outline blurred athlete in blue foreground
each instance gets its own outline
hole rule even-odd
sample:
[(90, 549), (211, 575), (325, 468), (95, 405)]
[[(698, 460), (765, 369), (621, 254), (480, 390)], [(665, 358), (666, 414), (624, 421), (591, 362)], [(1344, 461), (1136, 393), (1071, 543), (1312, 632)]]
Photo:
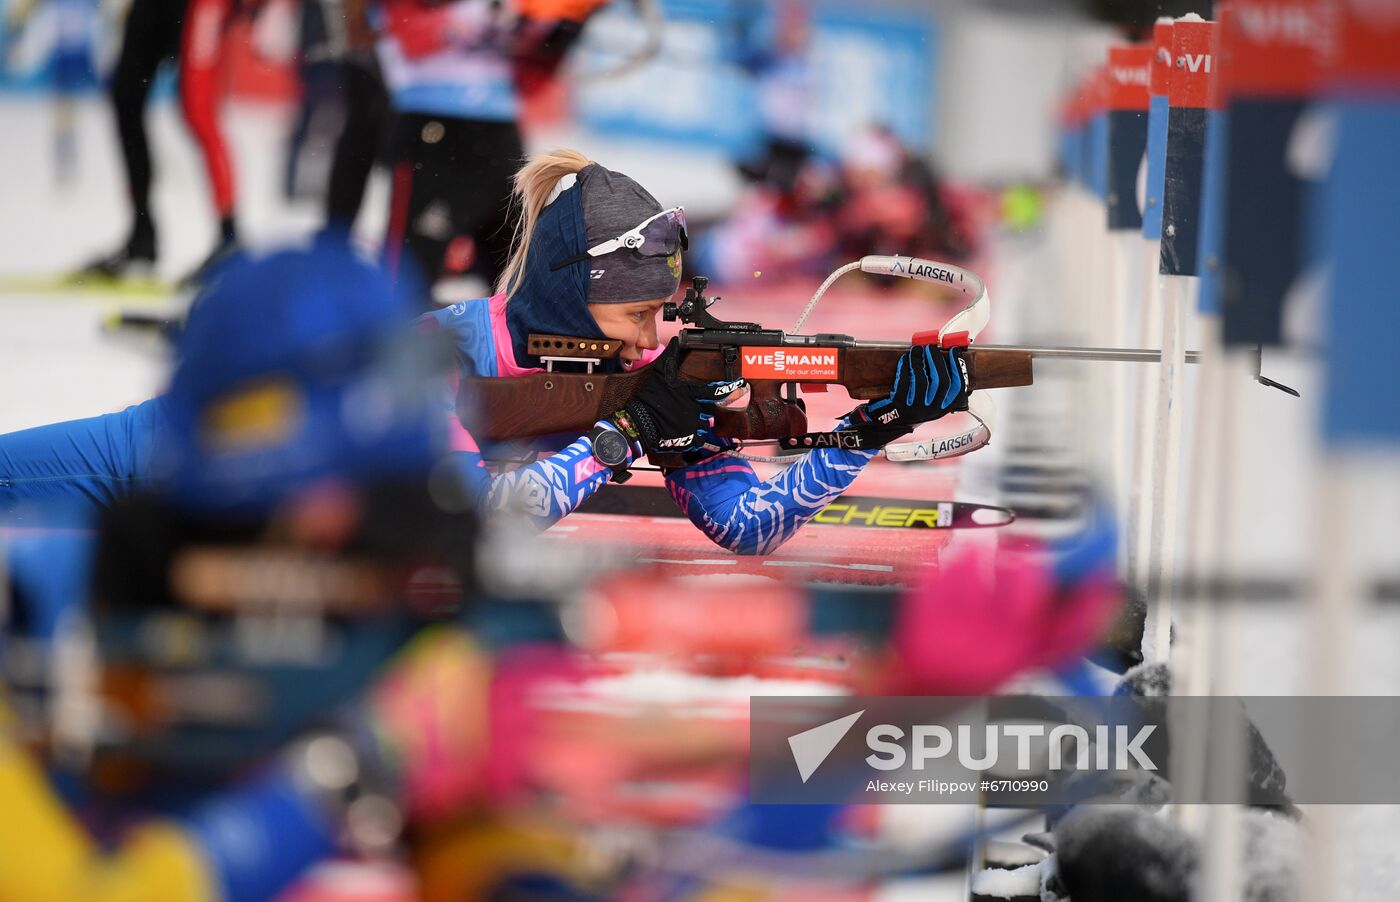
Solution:
[[(323, 537), (298, 536), (319, 498), (336, 488), (341, 523), (368, 489), (427, 474), (441, 449), (441, 423), (425, 370), (397, 351), (406, 337), (411, 306), (396, 298), (383, 275), (339, 246), (280, 253), (255, 262), (235, 258), (202, 293), (179, 347), (168, 393), (120, 414), (39, 430), (7, 448), (36, 448), (51, 440), (55, 464), (7, 493), (47, 502), (40, 522), (65, 500), (76, 502), (75, 519), (155, 483), (162, 489), (126, 506), (121, 526), (105, 526), (100, 544), (90, 530), (4, 530), (6, 583), (15, 604), (0, 614), (0, 660), (11, 678), (26, 639), (28, 654), (58, 657), (54, 642), (94, 596), (107, 617), (158, 618), (171, 612), (161, 602), (179, 592), (152, 560), (208, 539), (208, 525), (261, 524), (244, 542), (256, 552), (258, 535), (274, 537), (274, 550), (337, 549)], [(304, 868), (340, 848), (349, 826), (342, 792), (307, 776), (307, 744), (277, 747), (288, 732), (305, 730), (313, 716), (350, 700), (416, 626), (393, 607), (379, 617), (327, 624), (335, 646), (316, 659), (317, 671), (293, 667), (297, 692), (268, 693), (275, 702), (245, 726), (218, 733), (241, 766), (238, 777), (199, 793), (173, 778), (125, 810), (122, 826), (95, 834), (55, 789), (23, 741), (35, 725), (9, 713), (35, 708), (15, 704), (31, 682), (0, 684), (0, 900), (68, 902), (251, 902), (271, 898)], [(91, 740), (101, 746), (117, 735), (147, 749), (170, 745), (180, 716), (168, 708), (154, 724), (129, 717)], [(181, 666), (252, 677), (224, 660), (210, 668), (212, 641)], [(91, 574), (113, 556), (128, 566), (96, 593)], [(159, 655), (138, 649), (133, 661), (159, 680)], [(413, 535), (417, 548), (430, 531), (406, 518), (394, 526)], [(393, 744), (395, 733), (367, 715), (366, 730)], [(216, 692), (199, 695), (204, 715), (220, 709)], [(238, 737), (261, 738), (261, 749), (239, 748)], [(103, 654), (130, 649), (100, 637)], [(115, 595), (129, 591), (136, 603), (122, 609)], [(201, 765), (186, 745), (180, 764)], [(132, 506), (162, 516), (132, 518)], [(143, 731), (165, 730), (155, 742)], [(153, 802), (160, 814), (141, 817)]]
[[(651, 364), (653, 376), (634, 399), (585, 436), (565, 436), (531, 464), (495, 476), (467, 431), (450, 416), (456, 432), (456, 466), (467, 473), (477, 497), (489, 508), (511, 507), (527, 514), (541, 529), (564, 517), (613, 476), (614, 469), (594, 456), (594, 441), (604, 432), (623, 432), (628, 440), (627, 464), (649, 450), (684, 451), (693, 463), (667, 472), (667, 488), (694, 524), (719, 545), (740, 554), (771, 553), (848, 487), (881, 446), (923, 423), (965, 406), (967, 391), (954, 350), (913, 347), (901, 362), (890, 397), (857, 407), (845, 420), (867, 439), (863, 450), (815, 449), (772, 479), (761, 482), (749, 463), (730, 454), (705, 428), (718, 388), (677, 377), (677, 348), (660, 349), (655, 324), (662, 305), (677, 290), (686, 238), (684, 213), (679, 207), (666, 210), (639, 184), (572, 151), (562, 150), (540, 156), (516, 174), (516, 190), (522, 214), (517, 241), (494, 298), (466, 301), (424, 316), (422, 325), (452, 338), (460, 376), (505, 377), (540, 371), (540, 362), (527, 354), (526, 337), (532, 332), (621, 340), (620, 361), (606, 364), (626, 368)], [(160, 474), (155, 452), (167, 423), (166, 399), (157, 398), (118, 413), (0, 436), (0, 506), (61, 499), (100, 509)], [(338, 267), (332, 256), (323, 290), (332, 294), (350, 289), (364, 265), (354, 261)], [(323, 237), (318, 253), (351, 258), (349, 252)], [(295, 322), (297, 310), (292, 306), (273, 314)], [(454, 408), (469, 412), (471, 398), (458, 398)], [(219, 342), (211, 339), (210, 355), (224, 352)]]

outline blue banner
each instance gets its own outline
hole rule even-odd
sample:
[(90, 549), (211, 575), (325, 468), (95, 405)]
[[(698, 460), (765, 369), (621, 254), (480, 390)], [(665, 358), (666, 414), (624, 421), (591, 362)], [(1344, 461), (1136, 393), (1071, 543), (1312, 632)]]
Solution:
[(1305, 184), (1289, 167), (1286, 156), (1293, 131), (1307, 103), (1299, 99), (1254, 99), (1232, 101), (1229, 107), (1230, 133), (1224, 147), (1225, 165), (1230, 175), (1225, 197), (1221, 230), (1221, 305), (1224, 321), (1223, 339), (1227, 345), (1276, 345), (1282, 342), (1283, 301), (1303, 268), (1305, 222), (1303, 208)]
[(1081, 128), (1065, 124), (1061, 126), (1059, 149), (1059, 162), (1063, 175), (1067, 182), (1074, 183), (1082, 183), (1082, 176), (1081, 171), (1083, 132)]
[(1087, 127), (1087, 165), (1088, 187), (1099, 199), (1107, 198), (1109, 179), (1108, 116), (1105, 111), (1094, 114)]
[(1194, 107), (1171, 107), (1168, 118), (1168, 141), (1164, 177), (1163, 222), (1159, 271), (1165, 275), (1196, 275), (1198, 271), (1197, 257), (1199, 238), (1201, 193), (1206, 125), (1206, 109)]
[(1338, 133), (1332, 172), (1323, 194), (1324, 250), (1330, 264), (1331, 278), (1327, 315), (1326, 396), (1322, 405), (1325, 437), (1330, 446), (1393, 445), (1400, 437), (1400, 372), (1395, 351), (1400, 334), (1400, 307), (1395, 286), (1400, 285), (1400, 219), (1400, 168), (1396, 164), (1396, 149), (1400, 147), (1400, 103), (1393, 99), (1359, 99), (1338, 102)]
[(1162, 216), (1162, 197), (1164, 192), (1168, 121), (1168, 97), (1153, 95), (1150, 100), (1146, 146), (1147, 166), (1142, 228), (1144, 239), (1157, 240), (1161, 239)]
[(1108, 226), (1109, 230), (1136, 230), (1142, 227), (1143, 220), (1137, 197), (1136, 184), (1147, 141), (1148, 112), (1132, 110), (1113, 110), (1108, 113), (1108, 189), (1107, 196)]
[(1200, 277), (1198, 297), (1198, 309), (1203, 315), (1219, 316), (1221, 312), (1220, 286), (1222, 277), (1221, 248), (1221, 236), (1228, 180), (1225, 149), (1228, 143), (1229, 117), (1223, 110), (1207, 110), (1207, 132), (1205, 141), (1201, 207), (1202, 222), (1199, 236), (1198, 257), (1200, 264)]
[[(738, 0), (667, 0), (663, 4), (666, 20), (661, 53), (645, 65), (624, 75), (575, 85), (574, 105), (581, 124), (612, 136), (690, 142), (739, 154), (756, 148), (769, 133), (801, 132), (802, 139), (820, 151), (833, 153), (860, 129), (876, 124), (888, 127), (910, 148), (923, 151), (933, 144), (938, 29), (934, 17), (921, 7), (850, 7), (842, 2), (808, 3), (798, 47), (782, 46), (770, 9)], [(579, 53), (584, 71), (606, 69), (643, 42), (642, 23), (621, 11), (601, 13), (591, 24)]]

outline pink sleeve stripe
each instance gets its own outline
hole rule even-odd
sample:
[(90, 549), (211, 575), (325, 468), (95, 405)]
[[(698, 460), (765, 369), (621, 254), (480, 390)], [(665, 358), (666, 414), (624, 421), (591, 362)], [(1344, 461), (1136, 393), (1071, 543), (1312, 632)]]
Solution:
[(507, 296), (503, 292), (489, 298), (489, 315), (496, 353), (497, 375), (501, 377), (517, 377), (542, 371), (538, 368), (518, 366), (514, 356), (514, 346), (506, 315)]

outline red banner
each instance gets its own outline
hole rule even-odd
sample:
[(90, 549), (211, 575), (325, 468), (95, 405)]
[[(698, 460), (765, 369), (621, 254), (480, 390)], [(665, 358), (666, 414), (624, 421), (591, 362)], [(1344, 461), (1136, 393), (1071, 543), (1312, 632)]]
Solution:
[(1334, 73), (1336, 81), (1349, 86), (1376, 88), (1400, 88), (1400, 3), (1395, 0), (1337, 0), (1338, 23)]
[(1212, 54), (1214, 70), (1208, 90), (1207, 107), (1212, 110), (1223, 111), (1227, 104), (1227, 81), (1234, 68), (1235, 62), (1228, 44), (1230, 31), (1234, 26), (1234, 0), (1223, 0), (1215, 6), (1216, 26), (1212, 31)]
[(1154, 47), (1148, 45), (1110, 47), (1108, 53), (1107, 76), (1108, 90), (1107, 105), (1110, 110), (1147, 110), (1149, 106), (1149, 78)]
[[(1332, 30), (1327, 0), (1232, 0), (1229, 15), (1221, 17), (1224, 46), (1228, 49), (1228, 72), (1222, 74), (1227, 96), (1262, 97), (1304, 97), (1315, 91), (1330, 49)], [(1397, 51), (1392, 43), (1391, 56)]]
[(1212, 35), (1214, 23), (1193, 16), (1176, 19), (1172, 31), (1172, 71), (1168, 102), (1173, 108), (1205, 108), (1209, 98), (1209, 87), (1214, 69), (1212, 49)]

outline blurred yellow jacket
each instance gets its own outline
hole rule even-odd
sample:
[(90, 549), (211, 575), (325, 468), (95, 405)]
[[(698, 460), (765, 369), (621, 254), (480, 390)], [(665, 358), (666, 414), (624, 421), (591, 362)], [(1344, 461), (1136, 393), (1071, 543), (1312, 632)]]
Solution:
[(0, 727), (0, 902), (215, 902), (214, 889), (194, 843), (175, 823), (153, 822), (137, 829), (114, 852), (106, 852), (95, 843), (52, 790), (41, 768), (7, 731)]

